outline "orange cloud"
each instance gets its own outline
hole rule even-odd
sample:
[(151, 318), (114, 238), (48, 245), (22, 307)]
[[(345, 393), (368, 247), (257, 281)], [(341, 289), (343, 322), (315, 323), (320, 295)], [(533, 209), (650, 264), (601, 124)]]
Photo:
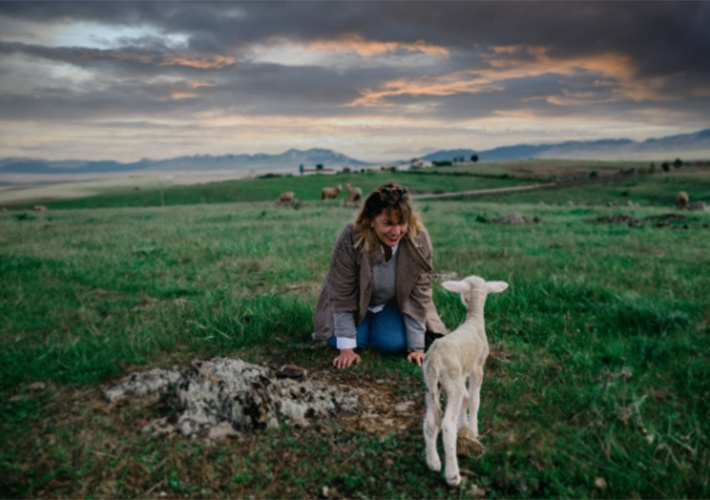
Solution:
[(361, 57), (370, 57), (401, 49), (414, 52), (417, 51), (433, 56), (443, 56), (448, 57), (449, 53), (448, 49), (443, 47), (429, 44), (423, 41), (419, 41), (415, 43), (389, 42), (369, 41), (358, 35), (347, 35), (337, 40), (325, 40), (313, 42), (304, 47), (309, 51), (334, 51), (338, 52), (353, 51), (357, 52)]
[[(468, 70), (430, 78), (422, 78), (414, 81), (398, 80), (388, 82), (378, 89), (368, 89), (361, 92), (361, 96), (349, 105), (354, 106), (381, 106), (385, 98), (402, 94), (439, 96), (460, 93), (476, 93), (503, 90), (503, 84), (506, 80), (528, 78), (551, 74), (567, 76), (576, 76), (582, 74), (599, 74), (603, 78), (597, 79), (594, 85), (612, 87), (613, 98), (595, 101), (591, 93), (584, 96), (576, 95), (548, 96), (544, 97), (548, 102), (559, 105), (589, 104), (591, 102), (605, 102), (629, 99), (636, 101), (649, 100), (659, 101), (676, 99), (676, 96), (662, 93), (668, 77), (647, 79), (639, 78), (637, 68), (629, 56), (616, 53), (608, 53), (568, 58), (550, 57), (545, 47), (532, 47), (510, 46), (508, 47), (493, 47), (494, 54), (488, 58), (489, 68), (478, 70)], [(519, 54), (524, 50), (529, 58), (498, 57), (502, 54)]]
[(185, 66), (203, 69), (221, 69), (233, 63), (235, 58), (215, 54), (203, 56), (191, 56), (172, 54), (139, 54), (124, 52), (116, 52), (87, 49), (81, 51), (81, 58), (88, 60), (112, 60), (134, 62), (151, 65), (164, 66)]

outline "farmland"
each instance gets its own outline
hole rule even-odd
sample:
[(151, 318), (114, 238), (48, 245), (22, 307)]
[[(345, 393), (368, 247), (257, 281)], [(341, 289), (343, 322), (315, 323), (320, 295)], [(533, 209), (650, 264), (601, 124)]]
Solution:
[[(158, 189), (48, 202), (49, 212), (30, 212), (22, 204), (0, 214), (0, 409), (0, 488), (6, 497), (269, 497), (318, 497), (326, 485), (340, 497), (492, 498), (563, 497), (608, 498), (709, 496), (710, 338), (710, 254), (710, 212), (683, 212), (696, 220), (664, 227), (587, 223), (591, 218), (622, 213), (637, 219), (671, 213), (675, 192), (687, 190), (692, 200), (710, 200), (710, 178), (703, 169), (687, 169), (582, 186), (451, 201), (421, 200), (416, 204), (433, 241), (435, 270), (508, 281), (510, 290), (489, 298), (486, 311), (488, 336), (496, 355), (487, 361), (480, 416), (486, 454), (479, 460), (461, 459), (465, 482), (459, 490), (448, 489), (442, 475), (426, 469), (419, 418), (404, 429), (382, 431), (333, 421), (299, 429), (286, 420), (277, 428), (217, 443), (145, 432), (151, 420), (165, 415), (165, 408), (135, 404), (106, 406), (98, 387), (130, 372), (187, 365), (193, 360), (222, 356), (237, 357), (275, 369), (289, 362), (307, 368), (310, 375), (371, 388), (397, 401), (414, 401), (416, 414), (422, 416), (424, 387), (419, 369), (401, 359), (364, 351), (362, 364), (341, 373), (330, 368), (334, 349), (310, 344), (312, 312), (327, 269), (334, 239), (355, 210), (317, 199), (322, 186), (351, 183), (367, 191), (394, 178), (417, 194), (503, 187), (530, 183), (536, 169), (523, 173), (508, 165), (477, 172), (487, 176), (391, 172), (258, 179), (165, 189), (162, 205)], [(466, 316), (459, 299), (434, 283), (434, 301), (446, 325), (454, 329)], [(542, 224), (514, 226), (484, 222), (515, 212), (542, 219)], [(274, 206), (273, 200), (283, 191), (292, 191), (307, 204), (300, 209)], [(46, 383), (41, 391), (28, 388), (37, 380)], [(471, 172), (471, 167), (456, 167), (449, 172)], [(539, 171), (540, 179), (560, 174)]]

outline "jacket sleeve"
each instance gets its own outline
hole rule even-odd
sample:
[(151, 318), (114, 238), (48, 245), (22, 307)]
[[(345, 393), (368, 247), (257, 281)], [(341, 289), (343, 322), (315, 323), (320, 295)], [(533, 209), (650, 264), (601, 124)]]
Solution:
[(348, 224), (336, 240), (330, 264), (329, 277), (331, 293), (330, 298), (334, 313), (343, 312), (348, 312), (352, 313), (357, 311), (359, 295), (359, 287), (358, 280), (359, 276), (358, 251), (354, 246), (352, 224)]
[[(419, 305), (422, 313), (422, 317), (414, 317), (412, 318), (423, 323), (426, 319), (426, 312), (434, 307), (432, 296), (432, 288), (433, 276), (430, 270), (422, 269), (410, 295), (413, 302)], [(432, 267), (432, 246), (428, 234), (424, 228), (421, 232), (417, 239), (419, 251), (431, 270)]]

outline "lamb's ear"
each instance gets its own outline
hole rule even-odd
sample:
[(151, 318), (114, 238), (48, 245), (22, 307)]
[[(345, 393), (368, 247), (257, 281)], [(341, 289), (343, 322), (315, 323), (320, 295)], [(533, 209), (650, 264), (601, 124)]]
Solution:
[(494, 281), (490, 282), (486, 282), (486, 289), (487, 293), (498, 293), (503, 291), (507, 289), (509, 285), (505, 282), (501, 281)]
[(471, 291), (471, 286), (468, 282), (464, 281), (446, 281), (441, 284), (447, 290), (458, 293), (463, 293)]

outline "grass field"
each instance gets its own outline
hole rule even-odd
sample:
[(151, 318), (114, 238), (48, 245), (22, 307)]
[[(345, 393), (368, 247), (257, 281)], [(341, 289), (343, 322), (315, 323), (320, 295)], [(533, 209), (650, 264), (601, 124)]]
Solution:
[[(663, 207), (619, 208), (567, 206), (567, 198), (586, 203), (603, 196), (621, 199), (655, 199), (669, 205), (680, 188), (708, 201), (706, 176), (640, 177), (627, 196), (616, 195), (617, 185), (529, 193), (481, 201), (421, 201), (417, 206), (434, 242), (434, 268), (509, 282), (507, 292), (489, 298), (486, 311), (489, 339), (500, 356), (488, 360), (480, 416), (486, 454), (479, 460), (460, 460), (466, 483), (459, 489), (448, 489), (442, 475), (427, 471), (419, 420), (404, 430), (381, 435), (337, 421), (299, 430), (287, 424), (252, 437), (209, 445), (203, 441), (155, 436), (142, 430), (165, 409), (135, 404), (106, 408), (97, 385), (131, 371), (185, 364), (214, 356), (239, 357), (276, 368), (289, 361), (305, 367), (313, 374), (389, 391), (396, 398), (413, 398), (421, 414), (424, 391), (420, 370), (402, 360), (365, 351), (362, 364), (344, 373), (329, 368), (335, 351), (326, 346), (310, 349), (311, 317), (336, 235), (354, 213), (331, 203), (311, 202), (299, 211), (248, 198), (273, 199), (282, 191), (304, 189), (302, 198), (311, 201), (332, 177), (263, 179), (165, 191), (166, 208), (148, 199), (134, 205), (131, 196), (56, 201), (48, 213), (0, 213), (0, 412), (0, 488), (3, 497), (244, 497), (318, 497), (326, 485), (343, 497), (490, 498), (566, 497), (585, 498), (709, 497), (710, 366), (709, 229), (682, 229), (588, 224), (586, 220), (619, 212), (639, 218), (670, 212)], [(452, 329), (466, 317), (459, 298), (434, 285), (434, 300), (446, 325)], [(437, 176), (435, 181), (409, 174), (395, 174), (402, 184), (419, 189), (468, 189), (468, 178)], [(516, 211), (543, 219), (542, 225), (505, 226), (476, 222)], [(393, 177), (388, 173), (339, 178), (367, 189)], [(709, 213), (693, 213), (698, 224), (710, 223)], [(229, 189), (237, 203), (216, 203)], [(45, 390), (32, 391), (29, 383), (45, 381)], [(544, 206), (538, 203), (546, 193), (557, 196)]]
[[(340, 184), (346, 197), (345, 187), (347, 183), (360, 187), (366, 194), (386, 181), (395, 180), (405, 184), (414, 193), (439, 193), (512, 186), (524, 184), (525, 180), (515, 179), (487, 178), (443, 176), (432, 177), (425, 174), (408, 175), (400, 172), (375, 172), (363, 174), (318, 175), (259, 178), (240, 181), (229, 181), (191, 186), (178, 186), (163, 190), (161, 199), (161, 191), (156, 189), (127, 190), (122, 193), (110, 193), (98, 196), (48, 201), (41, 203), (51, 209), (107, 208), (124, 207), (145, 207), (170, 205), (273, 201), (283, 192), (293, 191), (298, 199), (305, 201), (319, 201), (322, 187), (333, 187)], [(37, 203), (13, 204), (13, 208), (30, 208)]]

